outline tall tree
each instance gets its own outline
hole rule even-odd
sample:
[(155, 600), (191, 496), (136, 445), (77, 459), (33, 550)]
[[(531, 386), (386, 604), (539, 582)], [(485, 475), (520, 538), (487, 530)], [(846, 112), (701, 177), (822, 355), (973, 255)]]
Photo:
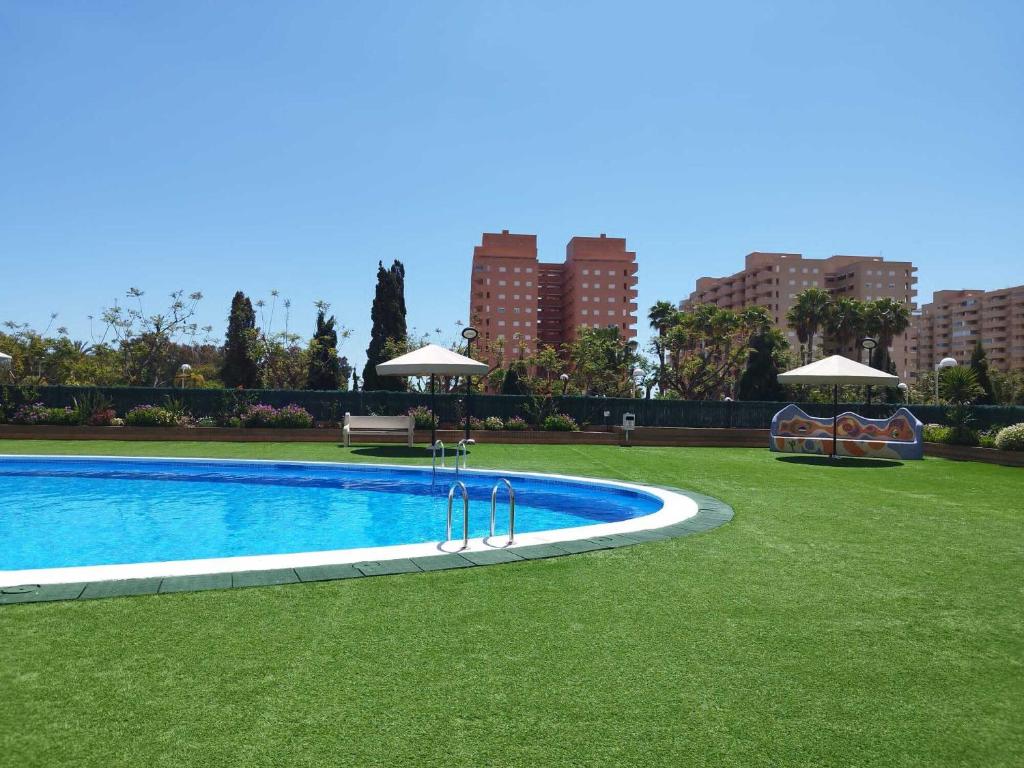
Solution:
[(996, 403), (994, 390), (990, 375), (987, 354), (980, 339), (976, 343), (970, 362), (970, 368), (974, 371), (978, 384), (985, 393), (976, 399), (975, 403), (988, 405)]
[(325, 320), (326, 305), (321, 304), (318, 311), (315, 332), (310, 342), (307, 390), (338, 390), (341, 383), (341, 374), (340, 363), (337, 352), (337, 340), (336, 321), (334, 315)]
[(259, 367), (257, 359), (257, 332), (255, 328), (256, 316), (250, 299), (241, 291), (237, 291), (232, 299), (226, 334), (223, 364), (221, 370), (221, 379), (227, 388), (255, 388), (259, 386)]
[(749, 340), (749, 351), (745, 368), (738, 381), (736, 394), (738, 399), (753, 401), (781, 401), (786, 399), (785, 388), (777, 381), (780, 370), (779, 360), (785, 353), (788, 343), (782, 332), (772, 326), (765, 316), (765, 321), (756, 324)]
[(830, 302), (827, 308), (824, 326), (825, 345), (831, 354), (839, 354), (850, 357), (859, 357), (859, 350), (857, 346), (857, 338), (863, 332), (865, 307), (863, 303), (857, 300), (846, 297), (842, 297)]
[(406, 307), (404, 295), (404, 282), (405, 272), (403, 264), (396, 259), (388, 270), (384, 268), (382, 262), (379, 262), (376, 290), (371, 310), (372, 329), (363, 376), (363, 389), (368, 391), (379, 390), (404, 391), (405, 383), (403, 379), (395, 377), (379, 377), (376, 372), (376, 365), (386, 361), (385, 348), (389, 341), (393, 343), (404, 341), (407, 335), (406, 314)]
[(657, 332), (657, 336), (653, 341), (653, 348), (658, 358), (658, 365), (657, 380), (659, 388), (664, 388), (666, 361), (666, 347), (664, 339), (672, 325), (675, 317), (679, 311), (673, 303), (665, 300), (659, 300), (649, 309), (648, 316), (650, 327)]
[(808, 288), (797, 295), (796, 301), (787, 313), (787, 321), (789, 325), (796, 333), (799, 341), (805, 348), (804, 362), (813, 362), (815, 337), (825, 323), (831, 299), (829, 292), (819, 288)]

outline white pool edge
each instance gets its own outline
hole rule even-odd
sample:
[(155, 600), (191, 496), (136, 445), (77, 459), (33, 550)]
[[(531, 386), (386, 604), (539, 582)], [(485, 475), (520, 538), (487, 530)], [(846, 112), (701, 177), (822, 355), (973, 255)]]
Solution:
[[(460, 469), (458, 473), (565, 480), (625, 489), (648, 494), (661, 500), (663, 505), (657, 512), (623, 521), (517, 534), (512, 545), (507, 545), (507, 536), (495, 536), (493, 542), (484, 538), (470, 539), (467, 548), (462, 548), (462, 539), (444, 543), (422, 543), (269, 555), (258, 555), (124, 564), (12, 570), (0, 571), (0, 588), (34, 584), (53, 584), (199, 575), (360, 563), (499, 550), (567, 541), (656, 529), (679, 523), (696, 515), (699, 508), (695, 501), (679, 493), (655, 487), (622, 481), (558, 474), (487, 469)], [(142, 457), (75, 455), (0, 454), (0, 459), (119, 460), (135, 462), (166, 461), (290, 465), (308, 465), (405, 469), (430, 472), (430, 468), (421, 465), (253, 459), (225, 459), (205, 457)], [(437, 470), (455, 481), (455, 469), (447, 468)]]

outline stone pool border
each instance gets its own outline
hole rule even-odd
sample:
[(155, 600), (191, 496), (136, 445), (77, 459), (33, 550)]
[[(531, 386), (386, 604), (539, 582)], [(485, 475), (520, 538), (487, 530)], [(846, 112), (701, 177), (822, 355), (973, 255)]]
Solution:
[[(710, 496), (668, 486), (604, 480), (609, 483), (670, 492), (691, 500), (697, 507), (697, 513), (677, 522), (659, 527), (566, 540), (488, 549), (480, 551), (468, 550), (385, 560), (298, 566), (277, 569), (232, 571), (191, 575), (159, 576), (110, 580), (12, 586), (0, 588), (0, 605), (76, 600), (277, 585), (426, 572), (526, 561), (615, 548), (691, 535), (716, 528), (730, 521), (734, 514), (731, 506)], [(600, 483), (602, 478), (585, 478)], [(495, 471), (481, 468), (482, 473)]]

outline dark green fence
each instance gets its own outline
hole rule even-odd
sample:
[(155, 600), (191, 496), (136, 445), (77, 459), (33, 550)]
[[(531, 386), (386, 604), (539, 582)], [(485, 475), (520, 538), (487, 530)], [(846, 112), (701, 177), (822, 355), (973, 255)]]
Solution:
[[(18, 405), (28, 402), (41, 402), (52, 407), (68, 406), (85, 393), (99, 393), (110, 400), (119, 415), (142, 404), (162, 405), (169, 399), (181, 402), (195, 417), (218, 417), (235, 412), (246, 403), (265, 403), (278, 407), (293, 403), (302, 406), (319, 421), (340, 420), (346, 412), (364, 415), (399, 415), (416, 406), (430, 406), (430, 394), (389, 392), (185, 389), (131, 387), (96, 388), (55, 386), (32, 388), (0, 387), (1, 403), (9, 415)], [(520, 396), (474, 394), (472, 401), (472, 414), (477, 417), (497, 416), (506, 419), (517, 416), (533, 422), (541, 415), (555, 411), (566, 413), (583, 425), (619, 425), (625, 412), (635, 413), (638, 426), (768, 428), (773, 415), (786, 403), (660, 400), (589, 397), (556, 397), (549, 400)], [(973, 406), (974, 427), (981, 428), (1024, 422), (1024, 406)], [(436, 395), (437, 411), (442, 422), (452, 423), (462, 420), (464, 395)], [(872, 418), (883, 418), (892, 414), (899, 405), (846, 403), (839, 407)], [(910, 405), (910, 409), (924, 423), (946, 423), (946, 406)], [(800, 406), (812, 416), (831, 416), (831, 404), (804, 403)]]

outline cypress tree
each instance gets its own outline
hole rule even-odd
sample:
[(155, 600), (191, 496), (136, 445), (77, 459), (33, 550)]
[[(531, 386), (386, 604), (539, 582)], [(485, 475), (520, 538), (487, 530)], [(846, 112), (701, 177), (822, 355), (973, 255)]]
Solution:
[(405, 272), (403, 264), (397, 259), (387, 271), (379, 261), (376, 290), (371, 310), (372, 329), (363, 376), (363, 391), (404, 391), (405, 387), (403, 379), (395, 377), (377, 377), (376, 365), (385, 361), (384, 351), (387, 341), (403, 342), (407, 337), (406, 314), (406, 307), (404, 295), (404, 282)]
[(232, 299), (224, 349), (224, 358), (221, 370), (221, 379), (227, 388), (255, 388), (259, 386), (259, 371), (256, 356), (256, 346), (255, 313), (250, 300), (239, 290)]
[(737, 398), (741, 400), (754, 401), (781, 401), (786, 399), (784, 387), (778, 382), (779, 369), (776, 360), (777, 352), (780, 345), (780, 340), (772, 328), (765, 327), (752, 335), (749, 341), (750, 351), (745, 368), (738, 382), (737, 389)]
[(970, 366), (975, 373), (979, 385), (984, 390), (984, 394), (974, 401), (977, 404), (984, 404), (989, 405), (995, 403), (993, 387), (989, 373), (989, 367), (987, 359), (987, 354), (980, 339), (976, 343), (971, 357)]
[(504, 395), (521, 395), (528, 394), (520, 375), (519, 368), (519, 363), (510, 365), (502, 382), (500, 393)]
[(337, 353), (337, 333), (335, 328), (336, 322), (334, 315), (325, 320), (325, 311), (322, 307), (318, 312), (315, 333), (310, 343), (308, 377), (307, 389), (318, 390), (337, 390), (340, 385), (340, 364)]

